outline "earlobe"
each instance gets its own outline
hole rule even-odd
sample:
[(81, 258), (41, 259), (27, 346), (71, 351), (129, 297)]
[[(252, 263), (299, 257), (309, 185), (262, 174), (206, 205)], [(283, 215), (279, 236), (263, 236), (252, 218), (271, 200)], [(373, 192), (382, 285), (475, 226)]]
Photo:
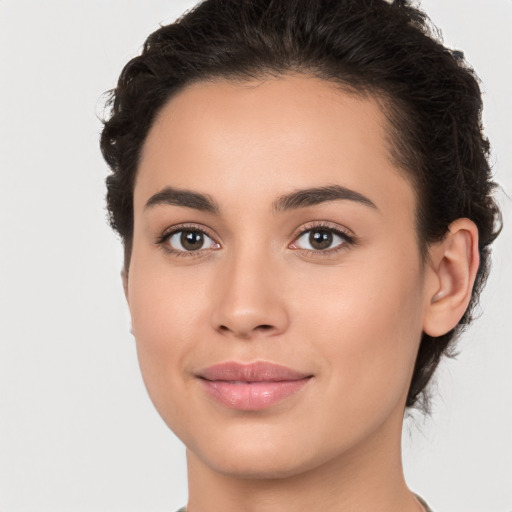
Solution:
[(455, 327), (465, 312), (471, 299), (473, 286), (479, 265), (478, 236), (478, 230), (474, 222), (466, 218), (455, 220), (449, 227), (449, 231), (443, 241), (433, 247), (430, 252), (429, 278), (427, 287), (426, 308), (423, 329), (426, 334), (435, 337), (445, 334)]

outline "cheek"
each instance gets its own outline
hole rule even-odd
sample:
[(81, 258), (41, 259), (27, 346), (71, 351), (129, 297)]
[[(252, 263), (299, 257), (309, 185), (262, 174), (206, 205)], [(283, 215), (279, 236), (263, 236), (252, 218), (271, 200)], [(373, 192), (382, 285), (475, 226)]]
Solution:
[(203, 311), (206, 297), (205, 290), (199, 285), (200, 279), (193, 267), (185, 267), (177, 272), (173, 272), (166, 259), (152, 249), (147, 249), (142, 242), (135, 244), (130, 267), (128, 287), (130, 309), (134, 333), (149, 350), (159, 351), (172, 350), (180, 345), (180, 339), (186, 340), (193, 336), (198, 320)]
[(169, 273), (169, 269), (156, 263), (145, 265), (135, 257), (130, 268), (129, 283), (129, 303), (139, 362), (143, 379), (149, 394), (157, 409), (164, 415), (172, 404), (166, 395), (170, 389), (181, 384), (185, 377), (186, 362), (200, 334), (197, 327), (207, 325), (206, 295), (204, 291), (188, 278), (178, 279)]
[[(353, 411), (361, 410), (374, 407), (376, 403), (385, 408), (398, 400), (408, 388), (421, 335), (422, 301), (422, 278), (420, 270), (414, 261), (386, 261), (382, 259), (370, 266), (364, 262), (339, 268), (335, 279), (317, 279), (315, 283), (303, 281), (304, 290), (296, 295), (306, 297), (306, 288), (310, 291), (307, 303), (297, 302), (297, 317), (311, 344), (311, 350), (320, 354), (328, 371), (326, 378), (330, 383), (333, 401), (337, 399), (336, 394), (344, 396), (346, 405)], [(319, 280), (323, 285), (319, 293)]]

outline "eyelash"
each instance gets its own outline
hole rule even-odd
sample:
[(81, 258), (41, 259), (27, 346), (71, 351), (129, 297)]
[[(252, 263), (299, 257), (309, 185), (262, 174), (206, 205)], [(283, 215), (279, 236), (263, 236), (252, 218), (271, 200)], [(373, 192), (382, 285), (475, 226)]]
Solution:
[[(340, 228), (325, 222), (313, 222), (307, 224), (303, 227), (294, 235), (292, 244), (294, 244), (302, 237), (308, 233), (316, 231), (325, 231), (338, 236), (344, 241), (332, 249), (318, 250), (295, 248), (291, 249), (301, 251), (305, 256), (327, 257), (346, 249), (351, 246), (356, 244), (356, 238)], [(178, 257), (198, 257), (206, 250), (218, 250), (216, 249), (199, 249), (195, 251), (175, 250), (168, 243), (172, 236), (183, 231), (197, 232), (205, 235), (212, 240), (215, 244), (219, 245), (214, 236), (203, 226), (196, 224), (185, 224), (174, 226), (170, 229), (165, 231), (156, 241), (156, 245), (160, 246), (165, 252)]]
[(341, 251), (346, 250), (351, 246), (356, 245), (356, 239), (353, 235), (342, 229), (338, 226), (334, 226), (329, 223), (323, 222), (311, 222), (302, 227), (294, 236), (294, 240), (291, 244), (296, 244), (299, 239), (308, 233), (319, 231), (323, 231), (331, 233), (338, 236), (342, 239), (342, 243), (337, 246), (323, 250), (305, 249), (295, 248), (292, 250), (300, 250), (305, 256), (324, 257), (331, 257)]
[[(200, 233), (211, 239), (214, 243), (218, 244), (214, 236), (203, 226), (196, 224), (181, 224), (173, 227), (163, 233), (156, 241), (156, 245), (160, 246), (166, 253), (179, 257), (200, 257), (202, 252), (208, 249), (199, 249), (195, 251), (185, 251), (173, 249), (168, 242), (175, 234), (185, 231)], [(217, 250), (215, 249), (209, 249), (212, 250)]]

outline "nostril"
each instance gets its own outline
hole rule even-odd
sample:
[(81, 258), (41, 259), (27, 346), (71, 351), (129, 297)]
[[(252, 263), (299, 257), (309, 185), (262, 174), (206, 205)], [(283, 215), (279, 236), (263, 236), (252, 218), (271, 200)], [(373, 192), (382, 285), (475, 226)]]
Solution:
[(237, 335), (243, 337), (243, 338), (250, 337), (250, 332), (258, 332), (256, 331), (264, 332), (268, 332), (274, 329), (274, 326), (267, 324), (261, 324), (254, 327), (246, 331), (240, 330), (236, 330), (222, 324), (218, 326), (218, 331), (223, 333), (227, 333), (232, 332)]

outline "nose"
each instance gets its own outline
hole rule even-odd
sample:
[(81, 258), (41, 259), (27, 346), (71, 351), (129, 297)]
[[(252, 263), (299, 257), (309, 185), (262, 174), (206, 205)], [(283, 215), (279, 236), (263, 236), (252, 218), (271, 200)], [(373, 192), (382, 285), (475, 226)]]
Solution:
[(252, 255), (233, 255), (224, 262), (222, 267), (216, 276), (212, 321), (212, 325), (216, 331), (224, 335), (246, 340), (258, 337), (271, 337), (284, 333), (288, 327), (289, 319), (286, 307), (286, 296), (283, 275), (279, 270), (279, 265), (275, 262), (271, 262), (272, 258), (253, 253)]

